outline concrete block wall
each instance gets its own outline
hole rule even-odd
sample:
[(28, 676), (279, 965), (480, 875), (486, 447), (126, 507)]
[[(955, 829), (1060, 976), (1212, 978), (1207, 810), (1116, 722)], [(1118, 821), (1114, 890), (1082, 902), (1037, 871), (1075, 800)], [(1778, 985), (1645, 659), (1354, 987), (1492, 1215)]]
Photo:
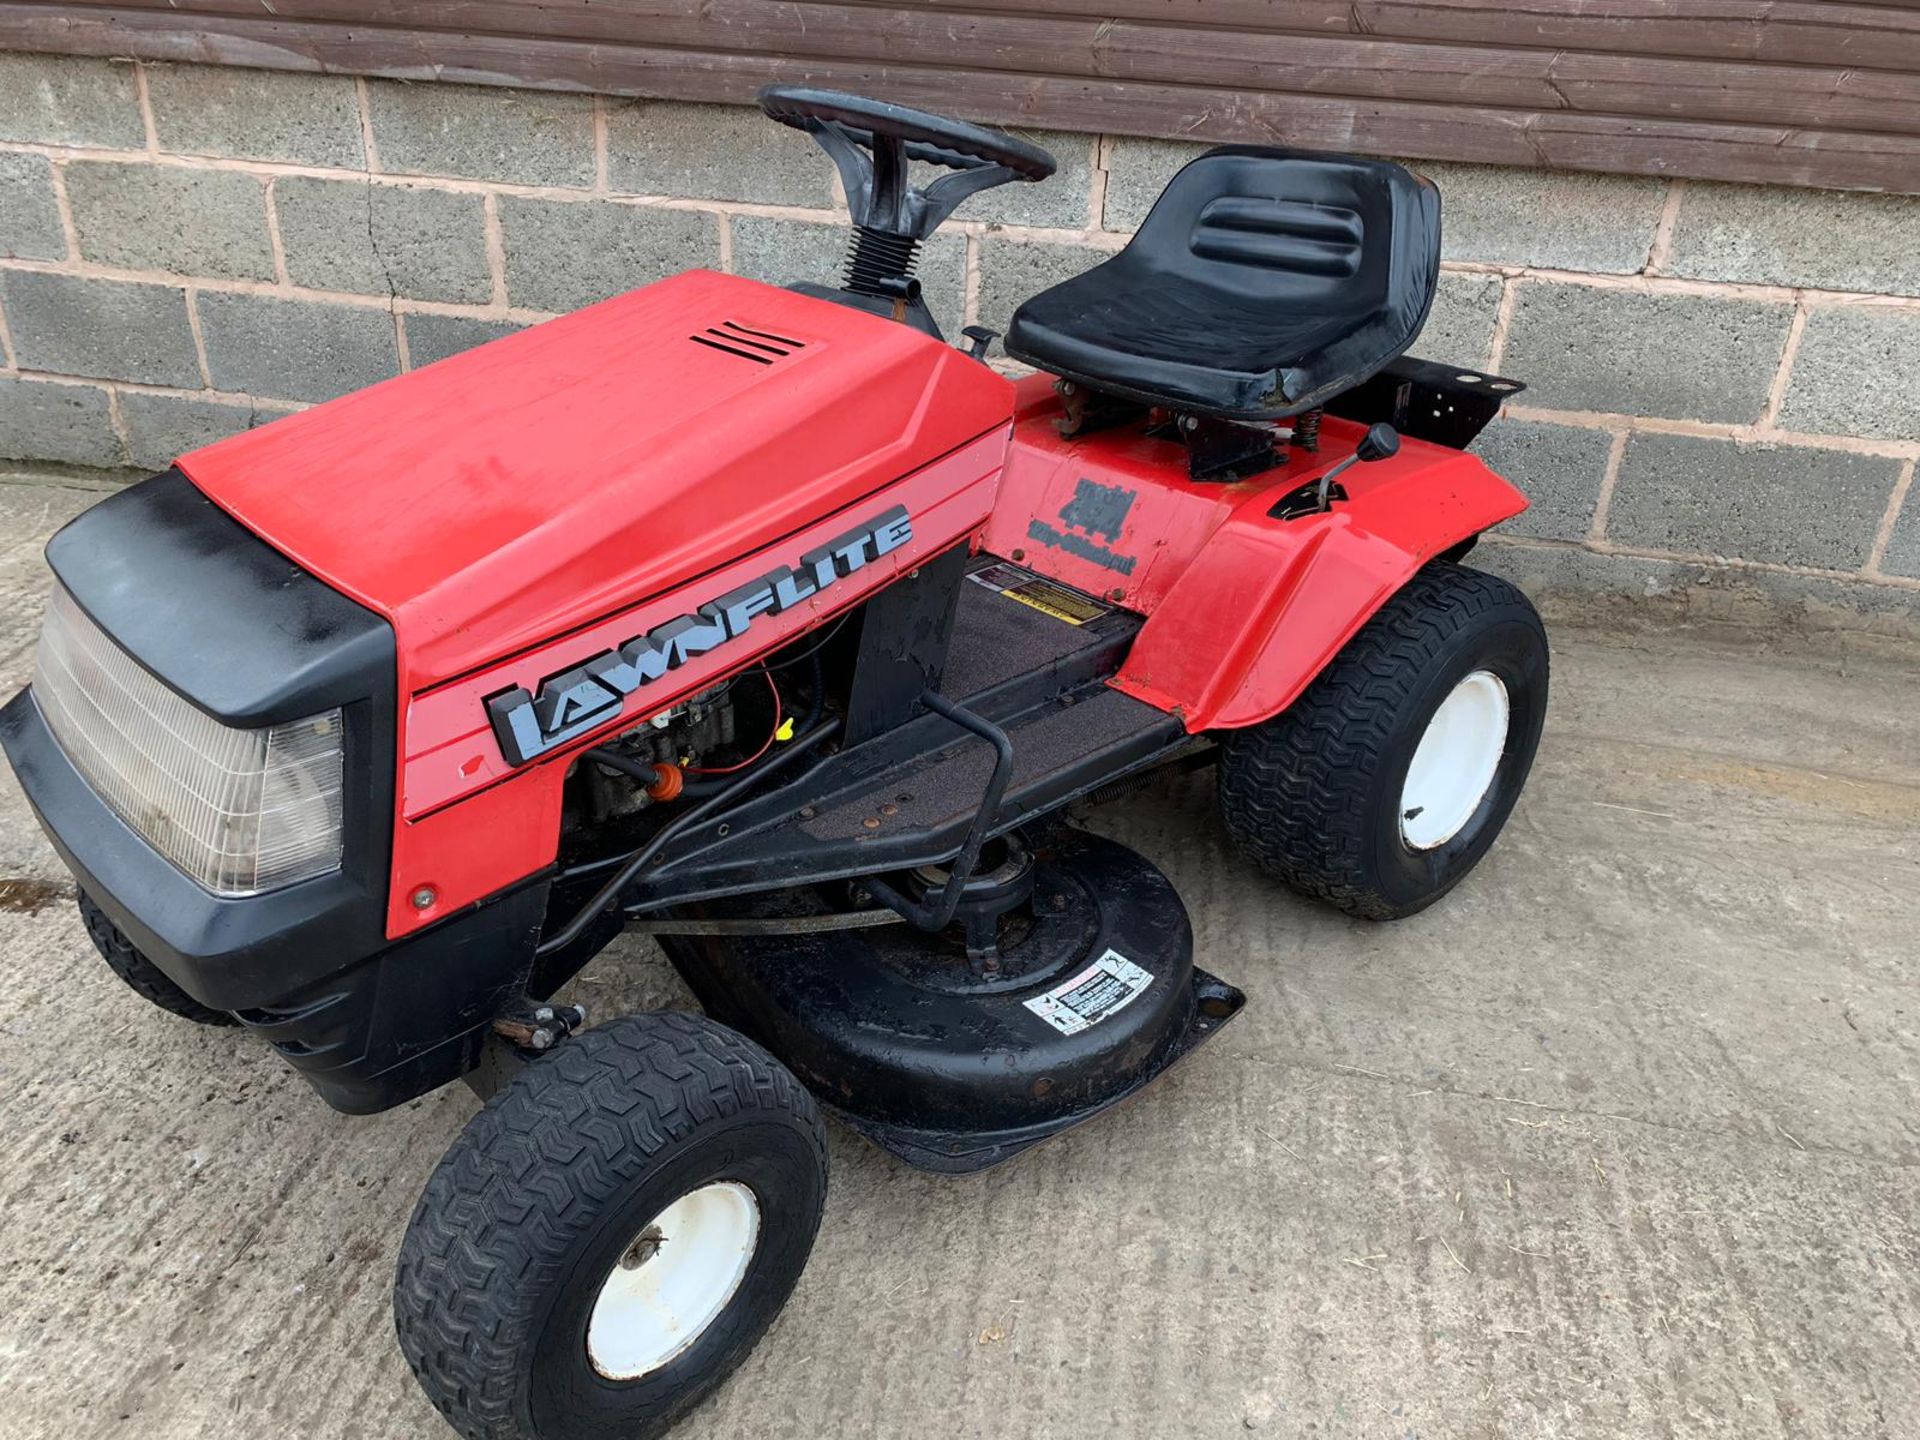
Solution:
[[(689, 266), (714, 266), (778, 283), (838, 271), (846, 220), (830, 167), (804, 138), (739, 108), (229, 69), (0, 54), (0, 457), (156, 469), (177, 453)], [(1910, 499), (1920, 437), (1920, 199), (1448, 165), (1421, 165), (1444, 192), (1445, 262), (1438, 298), (1416, 354), (1525, 379), (1531, 387), (1482, 441), (1483, 453), (1534, 501), (1483, 553), (1540, 591), (1674, 601), (1692, 612), (1751, 601), (1827, 623), (1908, 629), (1920, 622), (1920, 498)], [(950, 332), (975, 321), (1000, 328), (1022, 298), (1118, 250), (1194, 144), (1040, 132), (1061, 163), (1054, 180), (977, 197), (922, 254), (928, 299)]]

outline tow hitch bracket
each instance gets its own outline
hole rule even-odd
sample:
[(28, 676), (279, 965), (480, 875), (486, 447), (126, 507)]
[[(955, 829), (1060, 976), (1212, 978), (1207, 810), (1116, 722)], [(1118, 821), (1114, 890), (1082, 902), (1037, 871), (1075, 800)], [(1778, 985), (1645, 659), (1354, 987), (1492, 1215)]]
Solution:
[(586, 1026), (588, 1016), (584, 1005), (552, 1005), (525, 998), (496, 1017), (483, 1037), (477, 1064), (463, 1076), (466, 1085), (484, 1104), (525, 1065)]

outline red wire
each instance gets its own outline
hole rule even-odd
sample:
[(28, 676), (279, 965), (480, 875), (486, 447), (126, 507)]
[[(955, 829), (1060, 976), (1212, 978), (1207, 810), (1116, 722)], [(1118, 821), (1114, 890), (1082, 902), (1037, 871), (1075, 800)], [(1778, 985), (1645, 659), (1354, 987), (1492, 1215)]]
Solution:
[(736, 772), (756, 762), (765, 755), (775, 741), (784, 719), (777, 685), (768, 669), (762, 665), (761, 672), (768, 683), (773, 702), (774, 714), (772, 727), (766, 740), (753, 755), (742, 761), (728, 767), (685, 767), (685, 774), (722, 775)]

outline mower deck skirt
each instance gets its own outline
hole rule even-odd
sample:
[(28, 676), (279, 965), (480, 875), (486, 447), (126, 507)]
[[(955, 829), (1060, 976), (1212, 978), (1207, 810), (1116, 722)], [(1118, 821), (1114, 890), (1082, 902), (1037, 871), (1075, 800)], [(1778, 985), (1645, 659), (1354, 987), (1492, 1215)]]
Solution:
[[(1169, 881), (1144, 858), (1114, 841), (1059, 826), (1037, 840), (1032, 916), (1007, 925), (990, 967), (949, 934), (929, 936), (905, 926), (767, 936), (666, 936), (662, 944), (707, 1011), (765, 1045), (852, 1128), (917, 1168), (953, 1173), (982, 1170), (1101, 1112), (1139, 1090), (1225, 1024), (1243, 1005), (1242, 993), (1194, 967), (1189, 919)], [(834, 906), (831, 886), (725, 901), (707, 914), (797, 917)]]

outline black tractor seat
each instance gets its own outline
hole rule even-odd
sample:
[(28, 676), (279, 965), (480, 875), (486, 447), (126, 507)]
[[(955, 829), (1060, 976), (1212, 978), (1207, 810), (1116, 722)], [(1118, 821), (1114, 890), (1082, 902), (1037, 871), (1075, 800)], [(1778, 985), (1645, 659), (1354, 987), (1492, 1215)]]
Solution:
[(1226, 146), (1207, 151), (1176, 174), (1129, 245), (1115, 257), (1028, 300), (1015, 313), (1004, 341), (1008, 355), (1050, 373), (1127, 400), (1228, 419), (1271, 420), (1316, 408), (1405, 352), (1425, 321), (1435, 291), (1440, 251), (1440, 196), (1430, 183), (1392, 162), (1256, 146)]

